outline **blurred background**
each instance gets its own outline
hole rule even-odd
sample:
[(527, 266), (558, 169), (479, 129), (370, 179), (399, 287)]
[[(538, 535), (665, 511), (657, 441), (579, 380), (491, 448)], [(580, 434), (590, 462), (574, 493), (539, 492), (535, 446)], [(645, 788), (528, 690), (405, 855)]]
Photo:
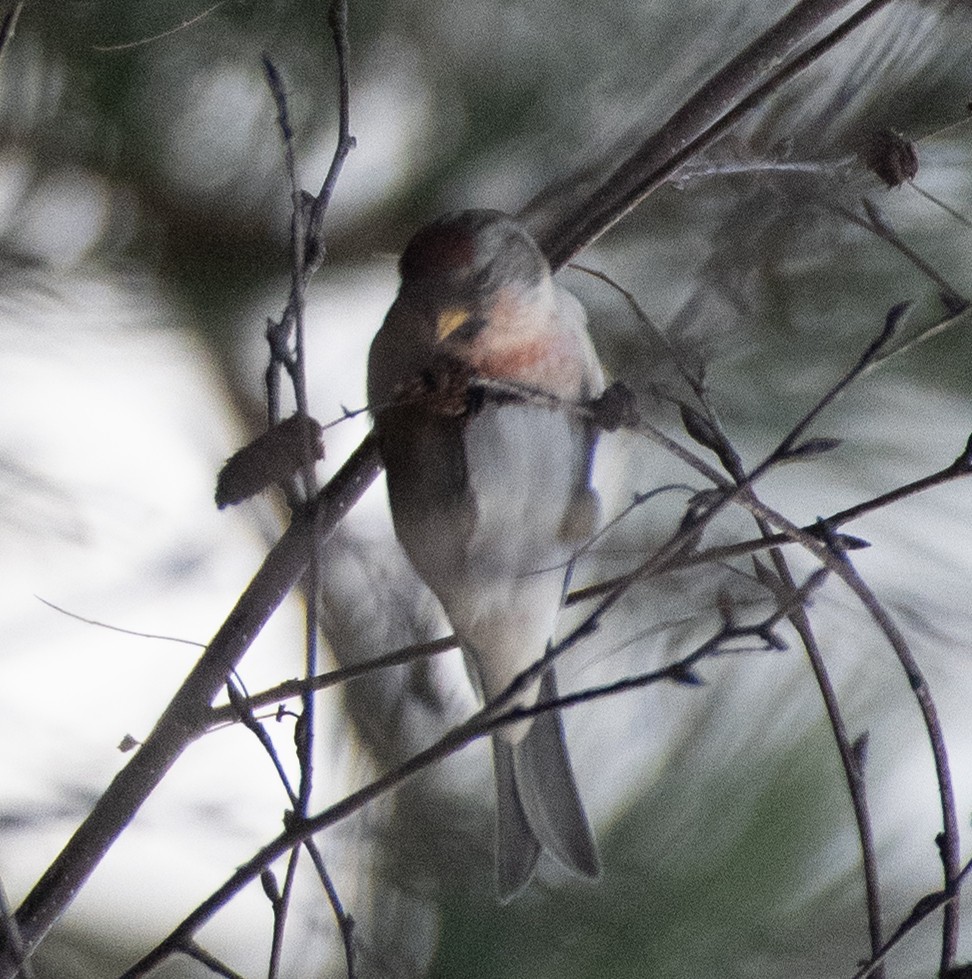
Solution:
[[(199, 652), (187, 643), (122, 634), (64, 616), (39, 598), (102, 624), (204, 644), (213, 634), (287, 522), (283, 500), (273, 495), (218, 513), (211, 496), (221, 462), (263, 428), (266, 318), (280, 316), (289, 290), (289, 194), (274, 106), (260, 64), (266, 51), (287, 84), (300, 182), (316, 193), (333, 152), (337, 115), (335, 60), (323, 2), (27, 2), (0, 64), (0, 574), (0, 881), (16, 907), (125, 760), (118, 742), (145, 736)], [(660, 685), (583, 705), (564, 715), (575, 768), (602, 847), (603, 879), (584, 887), (545, 864), (529, 893), (505, 908), (492, 897), (492, 777), (487, 746), (478, 742), (322, 835), (318, 841), (357, 932), (357, 976), (849, 976), (868, 950), (859, 850), (846, 786), (813, 677), (794, 634), (786, 651), (728, 654), (700, 665), (701, 686)], [(689, 445), (671, 400), (687, 394), (677, 364), (705, 364), (710, 400), (747, 467), (757, 465), (870, 344), (894, 303), (911, 301), (900, 339), (919, 337), (970, 291), (972, 15), (963, 4), (897, 2), (664, 187), (578, 259), (608, 274), (638, 299), (654, 330), (605, 282), (569, 268), (561, 280), (585, 301), (604, 365), (637, 393), (644, 416)], [(576, 195), (771, 21), (768, 5), (742, 2), (351, 0), (351, 153), (325, 223), (328, 258), (309, 289), (307, 321), (312, 413), (324, 424), (363, 404), (366, 350), (396, 290), (396, 253), (421, 222), (457, 206), (524, 207), (542, 221), (549, 185)], [(279, 829), (287, 800), (257, 740), (237, 726), (214, 732), (190, 748), (99, 868), (35, 960), (39, 977), (111, 977), (146, 951)], [(947, 328), (881, 363), (824, 413), (811, 434), (843, 439), (834, 451), (772, 471), (759, 486), (763, 499), (802, 525), (949, 465), (972, 431), (972, 346), (963, 315)], [(885, 640), (847, 588), (828, 580), (809, 610), (853, 737), (869, 732), (867, 775), (888, 934), (942, 878), (934, 837), (941, 825), (931, 756), (914, 700)], [(967, 480), (954, 481), (847, 526), (873, 545), (851, 557), (912, 645), (943, 715), (967, 860), (972, 800), (971, 634), (972, 508)], [(333, 801), (428, 744), (475, 706), (456, 652), (350, 684), (320, 697), (316, 808)], [(321, 562), (321, 616), (328, 666), (355, 662), (449, 631), (396, 547), (380, 480), (330, 540)], [(745, 560), (639, 584), (561, 667), (563, 689), (590, 687), (668, 663), (710, 636), (725, 603), (757, 622), (773, 605)], [(607, 518), (619, 516), (638, 494), (669, 485), (613, 525), (577, 570), (581, 584), (633, 567), (673, 532), (701, 478), (641, 438), (624, 432), (602, 437), (596, 472)], [(281, 975), (299, 977), (346, 975), (339, 935), (318, 883), (301, 874)], [(199, 939), (244, 976), (265, 975), (272, 921), (265, 895), (254, 887), (221, 912)], [(239, 671), (251, 692), (301, 672), (303, 611), (297, 596), (260, 636)], [(914, 184), (891, 189), (858, 162), (868, 132), (890, 127), (915, 142), (921, 165)], [(937, 967), (941, 916), (933, 915), (892, 955), (889, 976), (930, 976)], [(320, 479), (335, 471), (368, 429), (363, 415), (328, 429)], [(709, 543), (753, 536), (752, 520), (739, 512), (710, 529)], [(868, 226), (863, 196), (934, 275)], [(265, 722), (292, 770), (292, 718)], [(182, 959), (159, 975), (210, 974)], [(965, 927), (959, 960), (972, 958), (972, 929)], [(813, 565), (794, 554), (798, 581)]]

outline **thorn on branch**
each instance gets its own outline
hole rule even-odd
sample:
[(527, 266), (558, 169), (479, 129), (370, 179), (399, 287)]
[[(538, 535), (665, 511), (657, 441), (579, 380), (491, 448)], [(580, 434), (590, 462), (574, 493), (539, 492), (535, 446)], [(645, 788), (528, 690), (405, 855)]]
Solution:
[(949, 470), (959, 472), (972, 472), (972, 436), (971, 434), (962, 452), (953, 463)]
[(867, 540), (859, 536), (842, 533), (835, 533), (833, 536), (843, 551), (860, 550), (871, 547), (871, 543)]
[(289, 116), (287, 110), (286, 92), (280, 75), (267, 52), (263, 52), (261, 58), (266, 78), (278, 112), (278, 124), (286, 144), (290, 145), (293, 135), (289, 121)]
[(669, 673), (669, 676), (672, 681), (681, 685), (696, 687), (704, 686), (705, 682), (699, 674), (685, 663), (674, 664)]
[(141, 745), (141, 742), (136, 739), (130, 734), (126, 733), (122, 738), (117, 747), (117, 750), (122, 753), (128, 753)]
[(796, 461), (817, 456), (833, 450), (843, 444), (843, 440), (839, 438), (827, 437), (810, 438), (787, 450), (781, 460), (786, 461)]
[(836, 533), (832, 525), (826, 518), (818, 517), (814, 527), (814, 533), (826, 546), (832, 555), (842, 560), (846, 560), (844, 540), (848, 535)]
[(910, 309), (912, 304), (906, 300), (891, 307), (886, 316), (884, 328), (868, 352), (872, 356), (878, 352), (892, 337), (905, 313)]

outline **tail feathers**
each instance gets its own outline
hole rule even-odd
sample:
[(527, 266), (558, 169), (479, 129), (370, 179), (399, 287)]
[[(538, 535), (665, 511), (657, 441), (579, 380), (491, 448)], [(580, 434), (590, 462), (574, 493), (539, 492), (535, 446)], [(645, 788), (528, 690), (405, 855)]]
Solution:
[[(585, 877), (597, 877), (601, 869), (595, 843), (578, 793), (565, 745), (559, 713), (551, 711), (538, 715), (524, 738), (512, 745), (494, 736), (494, 752), (498, 797), (497, 820), (497, 870), (499, 895), (502, 900), (511, 900), (526, 884), (532, 875), (540, 849), (546, 849), (566, 868)], [(540, 699), (549, 699), (557, 695), (552, 671), (543, 678)]]
[(497, 736), (493, 738), (494, 762), (497, 793), (496, 830), (496, 858), (497, 890), (500, 900), (505, 903), (517, 896), (531, 879), (542, 846), (531, 829), (521, 803), (516, 784), (513, 746)]

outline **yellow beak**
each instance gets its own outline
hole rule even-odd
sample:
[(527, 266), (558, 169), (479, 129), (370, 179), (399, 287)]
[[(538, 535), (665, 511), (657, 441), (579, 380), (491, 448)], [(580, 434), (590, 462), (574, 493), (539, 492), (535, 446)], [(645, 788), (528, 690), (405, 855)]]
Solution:
[(457, 329), (464, 325), (471, 318), (468, 310), (461, 308), (447, 308), (439, 314), (436, 321), (436, 338), (438, 342), (443, 341)]

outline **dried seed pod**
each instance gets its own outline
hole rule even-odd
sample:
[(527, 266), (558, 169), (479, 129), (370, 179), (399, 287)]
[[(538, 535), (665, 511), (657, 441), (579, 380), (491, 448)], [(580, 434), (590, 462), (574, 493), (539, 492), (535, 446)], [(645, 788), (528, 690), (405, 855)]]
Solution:
[(916, 176), (919, 168), (917, 152), (914, 143), (891, 130), (878, 130), (868, 134), (859, 152), (862, 162), (891, 188), (897, 187)]
[(226, 463), (218, 475), (215, 497), (217, 507), (221, 509), (248, 499), (273, 484), (291, 478), (306, 463), (308, 449), (313, 460), (324, 459), (322, 428), (316, 420), (305, 415), (295, 414), (267, 431), (232, 456)]

